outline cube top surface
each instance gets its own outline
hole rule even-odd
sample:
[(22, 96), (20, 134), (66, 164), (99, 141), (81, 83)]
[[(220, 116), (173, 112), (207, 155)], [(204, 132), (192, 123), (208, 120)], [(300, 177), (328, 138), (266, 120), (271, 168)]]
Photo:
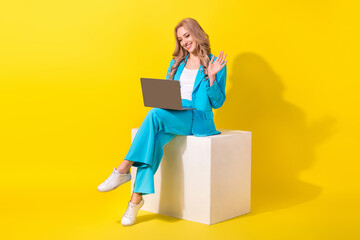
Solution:
[[(220, 134), (211, 135), (202, 137), (200, 138), (219, 138), (231, 135), (242, 134), (250, 134), (251, 136), (251, 131), (234, 130), (228, 129), (216, 129), (222, 133)], [(188, 137), (197, 137), (193, 135), (192, 135), (188, 135)], [(133, 130), (138, 130), (138, 128), (133, 128)]]
[(215, 138), (222, 137), (228, 135), (245, 134), (251, 134), (251, 131), (234, 130), (228, 129), (216, 129), (221, 132), (221, 134), (211, 135), (206, 137)]

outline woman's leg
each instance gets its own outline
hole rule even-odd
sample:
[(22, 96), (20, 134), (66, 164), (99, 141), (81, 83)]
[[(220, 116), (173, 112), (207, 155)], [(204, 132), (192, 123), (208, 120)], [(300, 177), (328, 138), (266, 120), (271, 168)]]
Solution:
[(139, 193), (133, 192), (131, 198), (131, 200), (130, 201), (135, 204), (137, 204), (141, 201), (142, 197), (142, 193)]
[[(162, 140), (160, 145), (164, 145), (172, 139), (176, 135), (188, 135), (192, 134), (191, 130), (192, 122), (192, 111), (185, 111), (169, 110), (157, 108), (154, 108), (149, 111), (135, 136), (128, 152), (124, 159), (135, 162), (131, 165), (135, 167), (144, 167), (153, 165), (154, 158), (153, 158), (158, 142), (156, 141)], [(157, 136), (158, 133), (166, 133), (159, 136)]]
[[(166, 126), (167, 122), (171, 122), (176, 125), (178, 121), (184, 121), (184, 117), (191, 115), (189, 112), (184, 114), (183, 110), (180, 114), (180, 111), (160, 109), (158, 108), (152, 108), (148, 113), (139, 129), (125, 158), (117, 168), (118, 171), (122, 173), (128, 173), (131, 167), (134, 163), (134, 161), (128, 160), (131, 156), (132, 159), (134, 155), (130, 156), (134, 152), (138, 151), (139, 147), (143, 147), (148, 143), (148, 150), (150, 150), (149, 154), (145, 153), (147, 155), (151, 154), (152, 149), (154, 149), (155, 141), (151, 141), (150, 142), (151, 138), (155, 138), (157, 133), (163, 131), (176, 132), (179, 134), (187, 135), (188, 134), (183, 134), (184, 130), (183, 129), (184, 127), (181, 123), (179, 127), (173, 126)], [(162, 147), (176, 135), (168, 134), (168, 136), (162, 136)], [(139, 161), (133, 166), (139, 166), (144, 165), (143, 161)], [(158, 121), (165, 118), (169, 118), (164, 121)], [(143, 153), (142, 160), (146, 158)], [(188, 133), (188, 130), (184, 132)], [(151, 165), (148, 162), (147, 165)]]
[(132, 161), (127, 160), (123, 160), (119, 166), (118, 165), (117, 170), (121, 173), (127, 173), (131, 170), (130, 169), (134, 162)]
[[(157, 162), (154, 162), (153, 166), (145, 168), (138, 167), (137, 172), (136, 179), (134, 185), (134, 189), (130, 201), (135, 204), (137, 204), (141, 201), (143, 193), (145, 195), (150, 193), (154, 193), (154, 186), (153, 177), (154, 173), (158, 168), (163, 155), (163, 146), (167, 144), (176, 135), (174, 134), (158, 133), (156, 137), (157, 139), (155, 147), (154, 158)], [(130, 169), (134, 162), (134, 161), (125, 160), (118, 166), (117, 170), (122, 173), (129, 173)]]
[(154, 184), (154, 174), (156, 173), (162, 159), (164, 153), (163, 148), (169, 141), (177, 135), (170, 133), (166, 133), (158, 132), (155, 138), (154, 150), (152, 158), (152, 165), (145, 165), (137, 167), (136, 178), (134, 184), (134, 192), (141, 193), (144, 195), (148, 194), (155, 193)]
[(143, 195), (155, 192), (154, 185), (154, 180), (153, 178), (160, 164), (163, 154), (163, 148), (171, 139), (177, 135), (191, 135), (192, 115), (192, 111), (183, 111), (169, 110), (154, 108), (149, 111), (138, 131), (129, 150), (129, 151), (125, 158), (128, 162), (123, 161), (127, 167), (122, 169), (125, 173), (131, 166), (130, 164), (137, 167), (137, 174), (134, 186), (134, 193), (140, 193), (133, 195), (133, 203), (136, 203), (142, 199), (138, 197), (141, 192)]

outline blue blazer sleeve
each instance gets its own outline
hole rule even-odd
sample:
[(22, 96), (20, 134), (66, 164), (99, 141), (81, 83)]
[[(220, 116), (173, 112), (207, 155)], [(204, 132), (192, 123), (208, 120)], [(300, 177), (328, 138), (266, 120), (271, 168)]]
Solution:
[(166, 78), (164, 79), (169, 79), (168, 74), (170, 73), (171, 67), (175, 61), (172, 59), (171, 58), (170, 64), (167, 71)]
[(214, 109), (220, 108), (223, 104), (226, 98), (225, 90), (227, 74), (227, 68), (226, 63), (225, 65), (215, 76), (215, 80), (212, 86), (211, 87), (207, 86), (207, 93), (211, 104)]

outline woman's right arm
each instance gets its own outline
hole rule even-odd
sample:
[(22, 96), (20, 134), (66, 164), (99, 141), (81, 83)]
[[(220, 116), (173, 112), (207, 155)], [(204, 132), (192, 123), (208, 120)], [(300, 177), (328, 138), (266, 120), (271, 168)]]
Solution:
[(172, 59), (171, 58), (170, 64), (168, 68), (166, 78), (164, 79), (169, 79), (168, 74), (170, 73), (171, 69), (171, 67), (175, 61)]

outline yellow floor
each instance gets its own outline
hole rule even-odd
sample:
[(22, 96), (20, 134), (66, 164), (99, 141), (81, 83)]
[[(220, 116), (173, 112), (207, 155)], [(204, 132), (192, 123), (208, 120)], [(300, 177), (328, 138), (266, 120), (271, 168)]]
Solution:
[(105, 193), (97, 192), (96, 186), (88, 189), (84, 188), (73, 189), (57, 188), (13, 189), (1, 188), (2, 196), (0, 202), (2, 234), (2, 239), (127, 239), (138, 239), (142, 238), (147, 239), (359, 239), (360, 235), (356, 228), (358, 224), (358, 220), (353, 208), (360, 201), (344, 194), (328, 195), (315, 189), (303, 193), (303, 198), (294, 197), (296, 193), (282, 194), (284, 195), (269, 194), (268, 198), (274, 200), (258, 199), (252, 201), (252, 212), (211, 226), (156, 214), (140, 210), (135, 225), (128, 227), (123, 227), (120, 222), (130, 196), (130, 182), (113, 191)]

